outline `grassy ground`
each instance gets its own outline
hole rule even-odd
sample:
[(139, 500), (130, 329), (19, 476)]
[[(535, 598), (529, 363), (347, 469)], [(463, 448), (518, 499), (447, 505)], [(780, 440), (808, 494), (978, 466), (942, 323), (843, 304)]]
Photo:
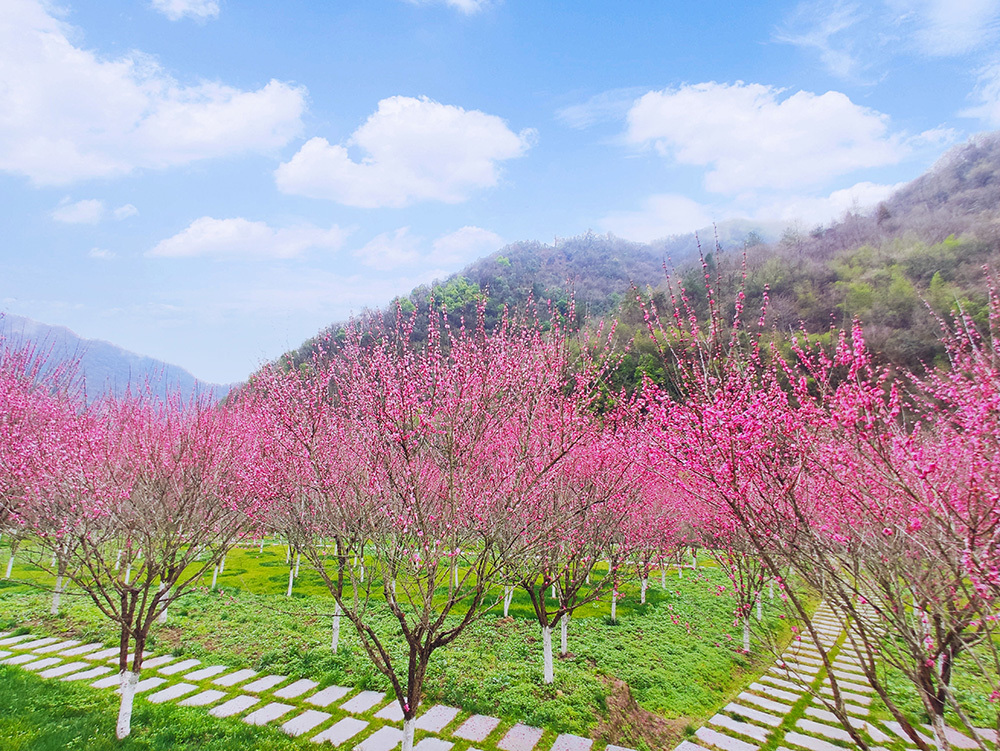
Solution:
[[(571, 732), (634, 747), (657, 745), (650, 738), (680, 737), (686, 727), (698, 725), (770, 663), (774, 654), (761, 648), (749, 657), (737, 650), (739, 634), (732, 621), (733, 600), (718, 590), (725, 578), (713, 567), (702, 567), (696, 576), (670, 574), (664, 591), (652, 580), (645, 606), (639, 603), (638, 583), (622, 587), (617, 624), (610, 621), (608, 600), (580, 609), (570, 625), (569, 656), (557, 660), (555, 685), (543, 686), (540, 634), (526, 595), (516, 594), (509, 619), (492, 612), (471, 627), (455, 644), (436, 653), (429, 672), (426, 700), (540, 726), (555, 732)], [(154, 627), (151, 648), (217, 662), (363, 688), (389, 689), (386, 679), (372, 667), (350, 627), (342, 629), (341, 649), (334, 655), (329, 648), (332, 600), (317, 576), (303, 564), (293, 598), (284, 597), (288, 574), (284, 548), (277, 545), (231, 552), (216, 591), (203, 587), (172, 606), (168, 624)], [(51, 594), (37, 588), (50, 582), (47, 575), (31, 566), (16, 565), (11, 582), (0, 582), (0, 627), (27, 626), (56, 635), (117, 643), (117, 634), (88, 600), (70, 592), (58, 617), (48, 615)], [(778, 608), (766, 608), (762, 629), (773, 635), (783, 633)], [(397, 624), (385, 609), (375, 608), (373, 614), (383, 635), (392, 635)], [(619, 717), (631, 697), (638, 703)]]

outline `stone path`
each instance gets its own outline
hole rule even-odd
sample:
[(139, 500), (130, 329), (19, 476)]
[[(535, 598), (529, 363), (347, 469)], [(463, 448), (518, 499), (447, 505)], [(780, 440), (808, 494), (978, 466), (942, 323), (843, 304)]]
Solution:
[[(305, 736), (315, 743), (367, 751), (391, 751), (400, 745), (402, 737), (402, 712), (397, 702), (383, 693), (333, 685), (321, 687), (319, 682), (307, 679), (290, 680), (289, 676), (261, 674), (249, 669), (234, 670), (224, 665), (203, 665), (199, 660), (151, 654), (145, 656), (142, 677), (137, 687), (137, 700), (206, 708), (215, 717), (237, 717), (251, 725), (275, 725), (291, 736)], [(503, 751), (591, 751), (593, 740), (569, 734), (558, 735), (550, 744), (540, 744), (545, 731), (520, 723), (512, 724), (492, 716), (466, 713), (455, 707), (431, 704), (417, 717), (417, 751), (450, 751), (458, 742), (460, 750), (479, 751), (468, 744), (493, 741)], [(28, 635), (13, 636), (0, 632), (0, 664), (14, 665), (37, 672), (42, 677), (66, 681), (84, 681), (98, 690), (117, 689), (120, 680), (108, 660), (117, 661), (118, 649), (106, 649), (99, 643), (80, 645), (78, 641)], [(606, 751), (632, 751), (616, 746), (608, 746)]]
[[(818, 649), (804, 635), (801, 640), (794, 641), (771, 668), (696, 732), (694, 739), (682, 741), (674, 751), (756, 751), (766, 743), (776, 746), (777, 751), (843, 751), (842, 743), (854, 746), (851, 736), (823, 700), (833, 703), (832, 689), (827, 678), (818, 679), (823, 664)], [(896, 723), (869, 721), (868, 715), (874, 692), (867, 683), (860, 658), (850, 652), (850, 645), (845, 642), (831, 664), (853, 728), (866, 732), (875, 751), (886, 751), (882, 744), (916, 748)], [(812, 623), (824, 648), (829, 651), (840, 641), (844, 631), (830, 608), (823, 604), (813, 616)], [(955, 730), (948, 729), (955, 748), (978, 748), (973, 740)], [(803, 707), (802, 716), (794, 723), (788, 718), (794, 707)]]

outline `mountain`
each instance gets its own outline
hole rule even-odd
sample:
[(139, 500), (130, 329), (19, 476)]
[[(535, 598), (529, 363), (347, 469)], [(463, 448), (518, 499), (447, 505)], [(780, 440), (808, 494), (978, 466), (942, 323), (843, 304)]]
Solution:
[(128, 351), (104, 341), (81, 338), (65, 327), (47, 325), (24, 317), (4, 313), (0, 317), (0, 337), (12, 341), (15, 345), (30, 344), (49, 364), (78, 361), (81, 380), (89, 401), (98, 398), (109, 391), (120, 397), (130, 385), (134, 389), (144, 389), (147, 383), (152, 394), (161, 398), (177, 389), (185, 400), (196, 394), (210, 394), (217, 399), (224, 398), (233, 386), (199, 382), (193, 375), (180, 367)]

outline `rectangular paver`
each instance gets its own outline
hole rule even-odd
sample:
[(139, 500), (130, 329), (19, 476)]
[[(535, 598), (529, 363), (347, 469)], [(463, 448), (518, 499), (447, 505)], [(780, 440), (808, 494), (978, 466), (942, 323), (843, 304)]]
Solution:
[(96, 661), (105, 660), (119, 655), (120, 651), (118, 647), (111, 647), (92, 654), (87, 655), (87, 659)]
[(146, 698), (152, 703), (160, 703), (173, 700), (192, 692), (198, 688), (195, 684), (179, 683), (155, 693)]
[(209, 689), (188, 698), (180, 702), (180, 706), (205, 706), (213, 703), (223, 698), (226, 694), (225, 692), (213, 689)]
[(50, 658), (40, 659), (25, 666), (25, 669), (35, 671), (43, 670), (59, 663), (62, 661), (60, 657), (48, 657)]
[(173, 675), (182, 672), (188, 671), (196, 667), (201, 664), (200, 660), (191, 658), (182, 661), (157, 668), (159, 673), (166, 675)]
[(55, 637), (47, 637), (33, 640), (29, 642), (19, 644), (14, 648), (22, 650), (33, 650), (39, 647), (47, 645), (59, 641), (59, 639)]
[(703, 747), (698, 745), (692, 742), (684, 740), (678, 745), (674, 751), (708, 751)]
[(807, 732), (817, 735), (822, 735), (831, 739), (849, 742), (853, 742), (850, 733), (841, 726), (835, 726), (802, 717), (797, 723), (797, 727)]
[(748, 692), (744, 692), (737, 696), (737, 699), (744, 702), (750, 702), (762, 707), (770, 711), (784, 716), (792, 707)]
[(100, 641), (88, 644), (79, 646), (60, 652), (61, 655), (71, 657), (86, 655), (104, 646)]
[(724, 710), (772, 727), (776, 727), (781, 724), (782, 718), (759, 710), (734, 703), (730, 703), (724, 707)]
[(297, 697), (313, 689), (319, 685), (317, 682), (306, 679), (300, 679), (285, 687), (274, 692), (275, 697), (288, 699)]
[(256, 676), (258, 672), (248, 669), (242, 669), (227, 675), (214, 679), (211, 683), (222, 686), (229, 687), (248, 679)]
[[(843, 700), (866, 706), (870, 704), (873, 697), (842, 690), (841, 689), (840, 694)], [(824, 686), (820, 689), (820, 692), (826, 695), (832, 696), (833, 694), (832, 688)]]
[(183, 676), (185, 680), (196, 681), (201, 681), (219, 674), (227, 670), (229, 667), (222, 665), (215, 665), (199, 669)]
[(543, 733), (542, 729), (526, 725), (522, 723), (518, 723), (510, 729), (502, 739), (498, 742), (497, 746), (504, 751), (531, 751), (537, 743)]
[(717, 714), (708, 721), (712, 724), (730, 731), (752, 738), (757, 741), (762, 742), (766, 739), (769, 731), (763, 728), (733, 719), (726, 715), (722, 714)]
[(571, 734), (560, 734), (549, 751), (589, 751), (593, 743), (592, 739), (586, 738)]
[(435, 705), (417, 719), (415, 725), (416, 729), (423, 730), (434, 733), (439, 733), (457, 716), (460, 711), (458, 708), (441, 705)]
[(454, 743), (446, 741), (440, 738), (432, 737), (426, 737), (414, 746), (414, 751), (449, 751), (454, 745)]
[(255, 693), (266, 691), (287, 680), (287, 676), (279, 675), (267, 675), (243, 686), (242, 689), (243, 690)]
[(36, 638), (34, 635), (28, 634), (23, 634), (23, 635), (8, 637), (0, 640), (0, 646), (11, 646), (23, 641)]
[(355, 746), (355, 751), (392, 751), (395, 747), (401, 743), (403, 734), (401, 730), (397, 728), (389, 726), (384, 726), (362, 741)]
[(19, 654), (17, 655), (0, 660), (0, 664), (15, 665), (25, 665), (25, 664), (39, 659), (38, 655), (30, 654)]
[(258, 703), (260, 699), (254, 696), (240, 695), (210, 710), (209, 713), (217, 717), (227, 717), (238, 714)]
[(323, 689), (310, 697), (305, 698), (306, 702), (322, 707), (326, 707), (342, 698), (349, 693), (352, 689), (336, 685), (332, 685)]
[(79, 640), (67, 640), (36, 649), (34, 651), (39, 654), (46, 654), (51, 652), (55, 652), (61, 649), (67, 649), (81, 644)]
[(311, 739), (315, 743), (329, 742), (336, 746), (340, 746), (366, 728), (370, 724), (366, 721), (351, 717), (347, 717), (336, 723), (332, 726)]
[(89, 685), (93, 687), (98, 688), (107, 688), (118, 687), (121, 682), (120, 674), (115, 674), (98, 680)]
[(50, 668), (40, 673), (40, 677), (48, 678), (58, 677), (88, 667), (90, 663), (80, 662), (70, 662), (54, 667)]
[(367, 712), (379, 704), (384, 700), (385, 694), (381, 692), (373, 691), (363, 691), (339, 707), (345, 711), (355, 714)]
[(142, 668), (147, 669), (154, 669), (166, 664), (177, 660), (178, 658), (172, 655), (162, 655), (148, 660), (144, 659)]
[(288, 721), (282, 725), (282, 730), (289, 735), (294, 736), (298, 736), (303, 735), (324, 722), (329, 719), (332, 715), (328, 713), (317, 710), (310, 709)]
[(757, 751), (758, 746), (739, 740), (707, 727), (702, 727), (697, 730), (695, 735), (707, 744), (716, 746), (724, 751)]
[(836, 745), (824, 740), (793, 731), (789, 731), (785, 736), (785, 741), (813, 751), (843, 751), (841, 746)]
[(765, 674), (760, 677), (760, 680), (764, 681), (770, 685), (772, 685), (792, 691), (801, 691), (804, 687), (793, 682), (776, 677), (772, 675)]
[(496, 728), (500, 724), (500, 719), (490, 716), (477, 714), (469, 718), (460, 726), (454, 731), (453, 735), (460, 738), (477, 742), (485, 740)]
[(751, 690), (756, 691), (765, 695), (771, 697), (794, 703), (800, 698), (800, 696), (774, 687), (758, 683), (752, 683), (749, 687)]
[(64, 676), (59, 680), (66, 681), (70, 681), (85, 680), (103, 675), (112, 671), (112, 668), (105, 666), (98, 666), (90, 669)]
[(264, 725), (278, 718), (294, 708), (294, 706), (277, 702), (272, 702), (256, 710), (242, 719), (245, 723), (253, 725)]
[(394, 700), (374, 714), (375, 718), (397, 723), (403, 721), (403, 711), (398, 701)]

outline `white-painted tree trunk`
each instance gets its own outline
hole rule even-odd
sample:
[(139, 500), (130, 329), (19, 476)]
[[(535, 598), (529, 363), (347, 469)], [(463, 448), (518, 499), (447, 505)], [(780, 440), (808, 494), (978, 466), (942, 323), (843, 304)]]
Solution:
[(115, 566), (114, 569), (116, 572), (120, 570), (120, 562), (122, 554), (122, 551), (119, 549), (117, 553)]
[(744, 621), (743, 634), (743, 648), (745, 652), (749, 652), (750, 648), (750, 620), (747, 616)]
[(297, 553), (296, 559), (295, 570), (295, 577), (298, 578), (300, 570), (301, 557), (301, 553)]
[(139, 679), (139, 674), (124, 670), (121, 674), (121, 681), (119, 691), (121, 695), (121, 703), (116, 728), (116, 735), (118, 739), (124, 739), (130, 735), (133, 706), (136, 689)]
[(932, 726), (936, 744), (938, 751), (948, 751), (950, 746), (947, 740), (945, 724), (943, 716), (936, 713), (932, 719)]
[(565, 614), (561, 619), (561, 633), (560, 654), (564, 656), (568, 653), (568, 629), (570, 618), (570, 614)]
[(642, 605), (646, 603), (646, 594), (648, 586), (648, 577), (643, 577), (641, 581), (641, 597), (640, 601)]
[(758, 621), (762, 621), (763, 614), (762, 611), (762, 598), (759, 592), (756, 601), (756, 613)]
[(6, 570), (5, 579), (10, 579), (12, 573), (12, 569), (14, 564), (15, 558), (14, 554), (12, 553), (9, 559), (8, 564)]
[(58, 614), (63, 588), (63, 577), (60, 573), (57, 578), (50, 610), (52, 616)]
[(589, 570), (587, 574), (585, 580), (587, 585), (590, 585), (590, 574)]
[(401, 751), (412, 751), (414, 745), (414, 741), (416, 718), (414, 717), (403, 721), (403, 734)]
[(289, 564), (291, 561), (291, 549), (289, 544), (287, 547), (286, 545), (286, 564)]
[(259, 549), (259, 553), (262, 554), (264, 545), (264, 540), (263, 537), (260, 541)]
[(453, 587), (457, 588), (459, 585), (459, 570), (457, 565), (458, 564), (454, 565), (452, 570), (453, 574)]
[(555, 584), (552, 584), (551, 589), (551, 596), (552, 598), (556, 598), (556, 588)]
[(51, 561), (50, 566), (55, 566), (57, 562), (57, 554), (53, 553)]
[[(168, 605), (164, 605), (164, 608), (158, 618), (158, 622), (162, 624), (167, 622), (168, 614)], [(167, 588), (165, 597), (169, 597), (169, 590)], [(163, 591), (165, 586), (161, 583), (160, 590)]]
[(697, 555), (695, 552), (692, 552), (692, 566), (694, 570), (696, 570), (698, 566)]
[(509, 611), (512, 601), (514, 588), (511, 586), (506, 586), (505, 589), (505, 594), (503, 604), (503, 613), (504, 617), (509, 617)]
[(678, 578), (683, 578), (683, 565), (679, 563), (677, 565)]
[(611, 618), (612, 622), (616, 622), (617, 591), (618, 590), (614, 589), (611, 594)]
[(769, 583), (769, 595), (771, 600), (774, 600), (775, 595), (774, 592), (774, 581), (772, 578)]
[(293, 588), (294, 578), (294, 568), (290, 567), (289, 571), (288, 584), (286, 594), (287, 597), (291, 597)]
[(331, 646), (333, 654), (338, 652), (341, 622), (341, 609), (339, 603), (335, 603), (335, 612), (332, 621), (332, 631)]
[(544, 683), (549, 684), (554, 683), (553, 652), (552, 649), (552, 638), (551, 627), (543, 625), (542, 630), (543, 649), (544, 669)]
[(124, 580), (124, 584), (127, 585), (130, 583), (131, 574), (132, 570), (131, 562), (129, 562), (128, 566), (127, 564)]
[(666, 577), (665, 568), (661, 567), (661, 589), (665, 589), (666, 587)]
[(363, 583), (365, 579), (365, 567), (363, 563), (362, 563), (360, 567), (360, 582)]
[(213, 569), (213, 573), (211, 585), (211, 589), (215, 590), (219, 571), (219, 567), (217, 564)]

